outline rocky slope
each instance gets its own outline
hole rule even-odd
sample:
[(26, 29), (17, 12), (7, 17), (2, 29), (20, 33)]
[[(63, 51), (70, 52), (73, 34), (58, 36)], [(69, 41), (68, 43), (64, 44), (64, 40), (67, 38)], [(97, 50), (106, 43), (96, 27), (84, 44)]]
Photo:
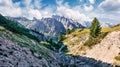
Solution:
[(26, 37), (27, 36), (22, 35), (22, 36), (18, 34), (16, 34), (4, 29), (5, 30), (1, 29), (0, 32), (0, 66), (3, 67), (12, 67), (10, 66), (17, 67), (112, 67), (112, 65), (104, 63), (100, 61), (96, 61), (96, 60), (84, 57), (78, 56), (73, 56), (61, 54), (55, 53), (55, 52), (50, 50), (33, 40)]
[(86, 55), (85, 56), (97, 59), (97, 60), (101, 60), (108, 63), (114, 63), (115, 59), (115, 55), (116, 57), (120, 52), (120, 31), (115, 31), (111, 33), (106, 36), (101, 42), (101, 43), (98, 44), (93, 47), (93, 48), (86, 51)]
[[(119, 65), (120, 63), (119, 59), (117, 60), (114, 58), (120, 54), (120, 31), (118, 30), (110, 32), (107, 36), (104, 37), (104, 39), (102, 39), (100, 43), (96, 44), (97, 45), (90, 47), (92, 48), (89, 48), (85, 46), (83, 46), (84, 42), (90, 37), (86, 34), (87, 35), (82, 35), (78, 38), (77, 34), (76, 37), (73, 37), (69, 40), (73, 40), (71, 41), (74, 42), (72, 46), (68, 45), (68, 50), (69, 50), (68, 54), (79, 55), (79, 56), (83, 56), (96, 59), (96, 60), (100, 60), (104, 62), (112, 64)], [(63, 43), (68, 44), (67, 40), (66, 42)], [(78, 40), (77, 41), (77, 42), (74, 41)], [(66, 35), (69, 36), (71, 35)], [(76, 40), (74, 39), (77, 38)]]

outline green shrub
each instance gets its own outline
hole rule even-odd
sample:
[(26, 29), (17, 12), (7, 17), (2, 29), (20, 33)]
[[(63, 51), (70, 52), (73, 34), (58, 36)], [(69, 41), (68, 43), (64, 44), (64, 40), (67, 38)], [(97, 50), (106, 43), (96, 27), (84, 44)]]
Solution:
[(4, 27), (0, 26), (0, 31), (4, 31), (6, 29)]
[(58, 41), (62, 42), (65, 38), (65, 35), (64, 34), (60, 34), (58, 37)]
[(49, 49), (54, 50), (54, 48), (50, 43), (46, 42), (40, 42), (40, 44), (48, 48)]
[(70, 28), (66, 29), (66, 34), (69, 34), (73, 32), (75, 30), (73, 29), (68, 29)]
[[(50, 45), (49, 47), (52, 47), (52, 50), (57, 51), (64, 45), (63, 42), (59, 41), (56, 41), (52, 39), (49, 39), (48, 42)], [(62, 50), (63, 52), (67, 51), (67, 47), (65, 46)]]
[(38, 51), (33, 47), (30, 47), (30, 50), (32, 53), (33, 54)]
[(119, 55), (114, 58), (118, 61), (120, 61), (120, 55)]
[(90, 47), (97, 44), (101, 42), (101, 41), (107, 34), (107, 32), (102, 32), (104, 33), (99, 34), (99, 36), (95, 38), (90, 36), (88, 40), (84, 43), (85, 46), (89, 46)]

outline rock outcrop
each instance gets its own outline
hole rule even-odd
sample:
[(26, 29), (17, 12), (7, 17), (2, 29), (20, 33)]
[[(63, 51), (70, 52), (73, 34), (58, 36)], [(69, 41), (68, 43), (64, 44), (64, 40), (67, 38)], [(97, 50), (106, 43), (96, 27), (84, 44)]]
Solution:
[(114, 32), (110, 32), (107, 36), (106, 35), (102, 41), (101, 39), (101, 42), (95, 45), (90, 48), (89, 48), (85, 46), (83, 46), (84, 42), (83, 41), (79, 41), (83, 43), (81, 43), (76, 45), (74, 45), (68, 48), (69, 52), (68, 53), (70, 54), (82, 56), (97, 59), (95, 60), (99, 60), (107, 63), (114, 64), (115, 60), (116, 61), (115, 57), (118, 56), (119, 52), (120, 54), (120, 31), (112, 31)]
[[(49, 67), (47, 60), (41, 56), (41, 55), (36, 53), (32, 54), (32, 53), (28, 48), (24, 47), (22, 48), (18, 45), (9, 40), (7, 40), (0, 38), (0, 45), (1, 43), (0, 48), (0, 67)], [(51, 62), (51, 66), (52, 64), (57, 67), (58, 64), (55, 64), (56, 62), (54, 64), (52, 63)]]
[(36, 23), (36, 24), (31, 27), (31, 29), (36, 29), (36, 30), (45, 34), (54, 35), (58, 35), (62, 33), (65, 33), (65, 29), (62, 23), (60, 22), (59, 22), (53, 18), (44, 18), (42, 19)]
[(86, 55), (85, 56), (97, 59), (98, 60), (99, 60), (109, 63), (114, 63), (115, 59), (115, 55), (116, 57), (120, 52), (120, 31), (115, 31), (110, 33), (101, 41), (102, 42), (98, 44), (93, 47), (93, 48), (86, 51)]

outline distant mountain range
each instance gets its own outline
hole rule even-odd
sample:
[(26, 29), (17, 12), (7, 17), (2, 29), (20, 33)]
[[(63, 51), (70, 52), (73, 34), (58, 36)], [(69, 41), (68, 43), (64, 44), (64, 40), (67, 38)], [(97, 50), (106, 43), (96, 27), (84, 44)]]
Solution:
[[(36, 19), (34, 16), (33, 20), (30, 20), (24, 17), (10, 17), (6, 16), (6, 18), (11, 20), (14, 21), (18, 22), (27, 28), (35, 30), (41, 33), (44, 33), (46, 35), (53, 35), (54, 37), (54, 35), (58, 36), (59, 34), (64, 33), (67, 31), (65, 30), (69, 28), (70, 29), (85, 28), (87, 28), (91, 26), (91, 22), (87, 21), (83, 22), (78, 22), (73, 20), (69, 18), (67, 18), (63, 16), (53, 15), (52, 17), (48, 18)], [(101, 26), (102, 27), (113, 27), (113, 24), (106, 23), (102, 23)]]
[(54, 35), (58, 35), (62, 33), (65, 33), (67, 31), (65, 30), (69, 28), (70, 29), (85, 28), (85, 27), (76, 21), (74, 21), (71, 19), (59, 16), (55, 15), (54, 15), (50, 18), (45, 18), (39, 19), (33, 18), (33, 20), (30, 20), (24, 17), (10, 17), (6, 16), (6, 18), (11, 20), (14, 21), (18, 22), (27, 28), (32, 29), (45, 34)]
[(115, 26), (115, 24), (109, 23), (102, 23), (101, 26), (102, 27), (106, 28), (107, 26), (107, 28)]

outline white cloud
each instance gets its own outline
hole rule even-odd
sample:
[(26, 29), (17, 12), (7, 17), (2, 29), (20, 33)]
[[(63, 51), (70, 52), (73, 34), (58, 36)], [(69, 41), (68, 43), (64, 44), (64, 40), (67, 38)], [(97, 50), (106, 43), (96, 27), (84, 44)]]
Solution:
[(55, 12), (52, 7), (53, 6), (47, 6), (45, 9), (41, 10), (42, 17), (51, 17)]
[(57, 7), (56, 14), (62, 16), (66, 16), (64, 17), (70, 18), (79, 22), (79, 21), (83, 22), (81, 21), (90, 21), (90, 18), (85, 15), (86, 14), (81, 13), (82, 10), (80, 6), (70, 7), (67, 2), (63, 4), (63, 0), (56, 0), (56, 2), (58, 6)]
[(93, 4), (95, 3), (95, 0), (89, 0), (90, 3)]
[(37, 10), (31, 9), (28, 11), (28, 16), (29, 14), (28, 18), (30, 19), (34, 19), (32, 18), (35, 17), (38, 19), (41, 19), (42, 17), (41, 13)]
[(20, 16), (22, 13), (22, 11), (20, 7), (19, 8), (19, 3), (17, 3), (13, 4), (11, 0), (6, 0), (8, 1), (2, 0), (0, 0), (0, 13), (4, 14), (2, 15), (13, 16)]
[(73, 20), (82, 21), (89, 21), (91, 19), (82, 13), (80, 13), (79, 9), (75, 9), (63, 6), (61, 6), (57, 8), (57, 14), (63, 16), (67, 17), (68, 18), (72, 18)]
[[(22, 9), (19, 5), (20, 3), (19, 2), (15, 3), (12, 2), (12, 0), (6, 0), (8, 1), (2, 0), (0, 0), (0, 13), (1, 13), (6, 16), (16, 17), (21, 16), (28, 17), (26, 18), (33, 19), (33, 17), (37, 17), (35, 18), (40, 19), (43, 17), (51, 17), (53, 13), (53, 11), (52, 6), (48, 6), (44, 9), (40, 10), (42, 9), (40, 9), (42, 4), (41, 3), (40, 4), (41, 0), (35, 0), (34, 3), (31, 4), (32, 0), (25, 0), (21, 2), (26, 6), (23, 8)], [(36, 8), (38, 9), (33, 9)]]
[[(34, 17), (38, 18), (36, 19), (41, 19), (43, 17), (50, 17), (54, 14), (55, 16), (55, 14), (63, 16), (70, 18), (74, 19), (72, 20), (83, 21), (89, 21), (90, 19), (89, 17), (82, 13), (81, 14), (81, 10), (80, 6), (73, 7), (73, 8), (68, 5), (68, 3), (64, 3), (63, 5), (63, 0), (56, 0), (57, 4), (57, 9), (55, 10), (51, 7), (53, 6), (48, 6), (43, 9), (40, 9), (42, 4), (38, 2), (41, 2), (41, 0), (37, 1), (35, 0), (35, 2), (31, 4), (32, 0), (25, 0), (21, 3), (25, 3), (23, 4), (26, 6), (21, 8), (19, 4), (20, 4), (19, 2), (13, 3), (12, 0), (6, 0), (8, 1), (2, 0), (0, 0), (0, 13), (2, 13), (4, 15), (15, 17), (19, 16), (23, 16), (28, 18), (31, 19)], [(85, 9), (88, 11), (92, 10), (91, 9), (91, 5), (88, 10), (88, 8)], [(36, 9), (33, 8), (38, 8)]]
[(41, 0), (35, 0), (34, 3), (34, 7), (37, 7), (35, 8), (40, 9), (42, 4), (41, 5)]
[(92, 11), (94, 7), (91, 5), (90, 6), (84, 5), (84, 9), (87, 13), (88, 12)]
[(120, 13), (120, 0), (106, 0), (102, 2), (99, 6), (103, 11), (110, 12), (115, 12)]

